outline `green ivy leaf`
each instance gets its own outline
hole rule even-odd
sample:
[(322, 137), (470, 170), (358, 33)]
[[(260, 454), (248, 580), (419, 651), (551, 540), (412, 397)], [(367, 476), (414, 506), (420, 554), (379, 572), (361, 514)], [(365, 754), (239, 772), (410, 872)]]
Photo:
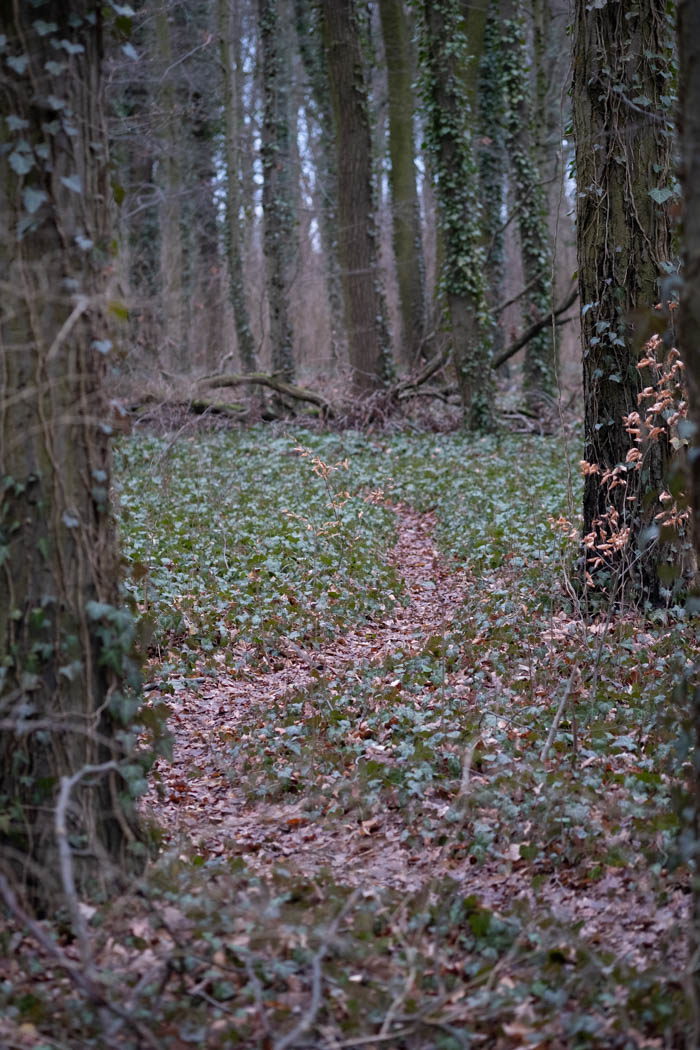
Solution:
[(52, 22), (47, 22), (41, 19), (37, 19), (33, 24), (36, 31), (42, 37), (58, 30), (57, 24)]
[(23, 191), (23, 198), (24, 206), (30, 214), (34, 214), (44, 201), (48, 199), (45, 191), (35, 189), (32, 187), (26, 187)]
[(15, 151), (9, 156), (9, 163), (13, 170), (19, 175), (27, 174), (34, 166), (34, 161), (31, 155), (25, 152)]
[(60, 180), (62, 184), (72, 191), (79, 194), (82, 193), (82, 183), (79, 175), (75, 174), (70, 176), (61, 176)]
[(649, 195), (653, 200), (659, 204), (661, 204), (673, 196), (673, 190), (666, 187), (658, 187), (660, 188), (655, 188), (649, 191)]
[(29, 60), (29, 56), (25, 54), (17, 56), (12, 56), (8, 57), (7, 62), (8, 66), (21, 76), (24, 73), (27, 67)]

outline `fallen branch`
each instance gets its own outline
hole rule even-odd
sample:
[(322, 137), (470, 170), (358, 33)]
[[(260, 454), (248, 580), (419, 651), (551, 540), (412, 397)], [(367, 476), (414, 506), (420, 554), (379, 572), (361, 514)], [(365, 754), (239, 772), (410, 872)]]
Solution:
[[(516, 340), (493, 358), (490, 365), (495, 370), (507, 361), (533, 338), (544, 328), (552, 323), (552, 317), (557, 318), (572, 306), (578, 296), (578, 288), (574, 287), (564, 301), (550, 313), (532, 325)], [(568, 319), (555, 320), (555, 324), (564, 324)]]
[(398, 399), (404, 391), (416, 388), (424, 383), (428, 380), (442, 367), (447, 363), (450, 355), (449, 349), (444, 349), (425, 364), (423, 368), (416, 376), (403, 380), (396, 385), (393, 390), (394, 396)]
[(244, 385), (258, 385), (270, 389), (283, 396), (296, 400), (306, 401), (319, 407), (326, 416), (333, 416), (332, 406), (324, 397), (314, 391), (291, 384), (275, 376), (262, 373), (250, 373), (248, 374), (233, 374), (209, 376), (199, 381), (200, 388), (211, 388), (234, 387)]

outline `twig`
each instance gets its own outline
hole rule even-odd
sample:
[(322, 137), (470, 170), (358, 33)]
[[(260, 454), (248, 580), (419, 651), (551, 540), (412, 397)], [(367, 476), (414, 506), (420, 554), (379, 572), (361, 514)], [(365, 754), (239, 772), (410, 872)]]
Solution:
[[(48, 935), (39, 924), (26, 913), (19, 903), (9, 883), (0, 871), (0, 893), (9, 911), (20, 924), (25, 927), (36, 941), (66, 974), (74, 984), (88, 999), (99, 1007), (103, 1007), (126, 1023), (136, 1034), (154, 1050), (162, 1050), (161, 1045), (149, 1030), (120, 1007), (106, 998), (99, 986), (74, 962), (63, 951)], [(115, 1050), (123, 1050), (123, 1039), (118, 1043), (110, 1041), (109, 1045)]]
[(50, 361), (55, 357), (66, 338), (80, 317), (87, 309), (90, 304), (88, 297), (82, 295), (77, 297), (76, 304), (71, 313), (61, 327), (55, 337), (47, 353), (46, 360)]
[(308, 1009), (294, 1028), (274, 1044), (274, 1050), (286, 1050), (302, 1035), (310, 1028), (314, 1021), (321, 1004), (322, 975), (321, 968), (321, 963), (342, 920), (354, 904), (360, 893), (360, 889), (356, 888), (344, 904), (333, 922), (327, 931), (322, 944), (312, 959), (312, 992), (311, 999)]
[(560, 722), (573, 685), (574, 680), (578, 673), (578, 666), (576, 665), (572, 671), (549, 732), (548, 737), (542, 752), (541, 759), (541, 763), (545, 762)]
[(81, 962), (91, 981), (94, 980), (92, 951), (84, 917), (81, 911), (75, 884), (72, 856), (68, 837), (66, 817), (71, 793), (77, 784), (85, 777), (117, 770), (117, 765), (113, 760), (99, 765), (86, 765), (73, 775), (61, 777), (60, 787), (55, 814), (55, 831), (58, 849), (62, 885), (67, 901), (80, 952)]

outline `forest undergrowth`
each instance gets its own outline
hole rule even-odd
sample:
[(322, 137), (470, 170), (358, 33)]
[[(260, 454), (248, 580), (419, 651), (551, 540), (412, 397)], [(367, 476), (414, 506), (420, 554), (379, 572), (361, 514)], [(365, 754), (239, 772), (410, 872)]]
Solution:
[[(689, 1024), (685, 989), (688, 888), (684, 863), (683, 770), (688, 742), (683, 683), (698, 655), (697, 624), (675, 605), (657, 611), (583, 606), (577, 583), (578, 546), (556, 520), (576, 521), (580, 497), (577, 439), (564, 437), (283, 433), (259, 429), (178, 438), (134, 436), (120, 446), (117, 488), (128, 591), (140, 611), (143, 642), (149, 653), (145, 691), (156, 721), (167, 711), (174, 755), (155, 764), (141, 806), (158, 848), (145, 876), (127, 895), (88, 909), (98, 978), (131, 1022), (82, 1000), (55, 966), (18, 930), (2, 968), (0, 1044), (57, 1050), (94, 1047), (380, 1048), (683, 1047)], [(69, 955), (75, 950), (67, 927), (53, 928)]]

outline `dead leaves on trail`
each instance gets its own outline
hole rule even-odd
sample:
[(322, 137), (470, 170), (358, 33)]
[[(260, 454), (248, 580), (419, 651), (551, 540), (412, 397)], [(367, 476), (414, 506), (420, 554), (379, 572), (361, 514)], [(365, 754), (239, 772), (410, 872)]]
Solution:
[[(592, 648), (622, 634), (632, 648), (648, 648), (653, 639), (638, 622), (587, 624), (562, 612), (551, 615), (537, 642), (524, 644), (518, 661), (500, 642), (517, 618), (527, 621), (527, 601), (494, 603), (493, 594), (511, 594), (517, 568), (491, 576), (487, 586), (444, 562), (433, 543), (434, 516), (399, 507), (399, 537), (392, 556), (405, 584), (404, 598), (390, 612), (352, 627), (341, 638), (309, 650), (283, 638), (274, 652), (241, 654), (241, 671), (182, 680), (171, 699), (174, 763), (160, 762), (146, 806), (165, 830), (166, 844), (202, 858), (240, 858), (250, 871), (271, 879), (279, 863), (308, 881), (329, 873), (338, 885), (383, 887), (415, 895), (446, 875), (497, 911), (507, 912), (517, 900), (530, 911), (546, 908), (556, 921), (579, 926), (592, 946), (618, 951), (636, 962), (663, 951), (661, 940), (652, 946), (648, 931), (684, 921), (684, 893), (676, 888), (650, 927), (654, 890), (639, 898), (635, 881), (619, 877), (615, 865), (635, 835), (626, 780), (647, 775), (641, 736), (599, 753), (589, 745), (581, 726), (572, 773), (567, 773), (557, 736), (553, 754), (562, 793), (548, 803), (547, 769), (533, 765), (557, 703), (557, 675), (578, 658), (576, 646)], [(434, 765), (438, 752), (447, 774), (428, 770), (424, 782), (406, 780), (406, 770), (425, 753)], [(600, 799), (589, 790), (577, 801), (577, 769), (607, 784)], [(640, 670), (635, 666), (618, 669), (622, 690), (638, 687)], [(574, 698), (582, 713), (588, 699), (581, 687)], [(411, 719), (411, 751), (406, 751), (406, 722)], [(513, 821), (514, 807), (522, 807), (522, 819)], [(606, 720), (614, 728), (614, 708)]]

